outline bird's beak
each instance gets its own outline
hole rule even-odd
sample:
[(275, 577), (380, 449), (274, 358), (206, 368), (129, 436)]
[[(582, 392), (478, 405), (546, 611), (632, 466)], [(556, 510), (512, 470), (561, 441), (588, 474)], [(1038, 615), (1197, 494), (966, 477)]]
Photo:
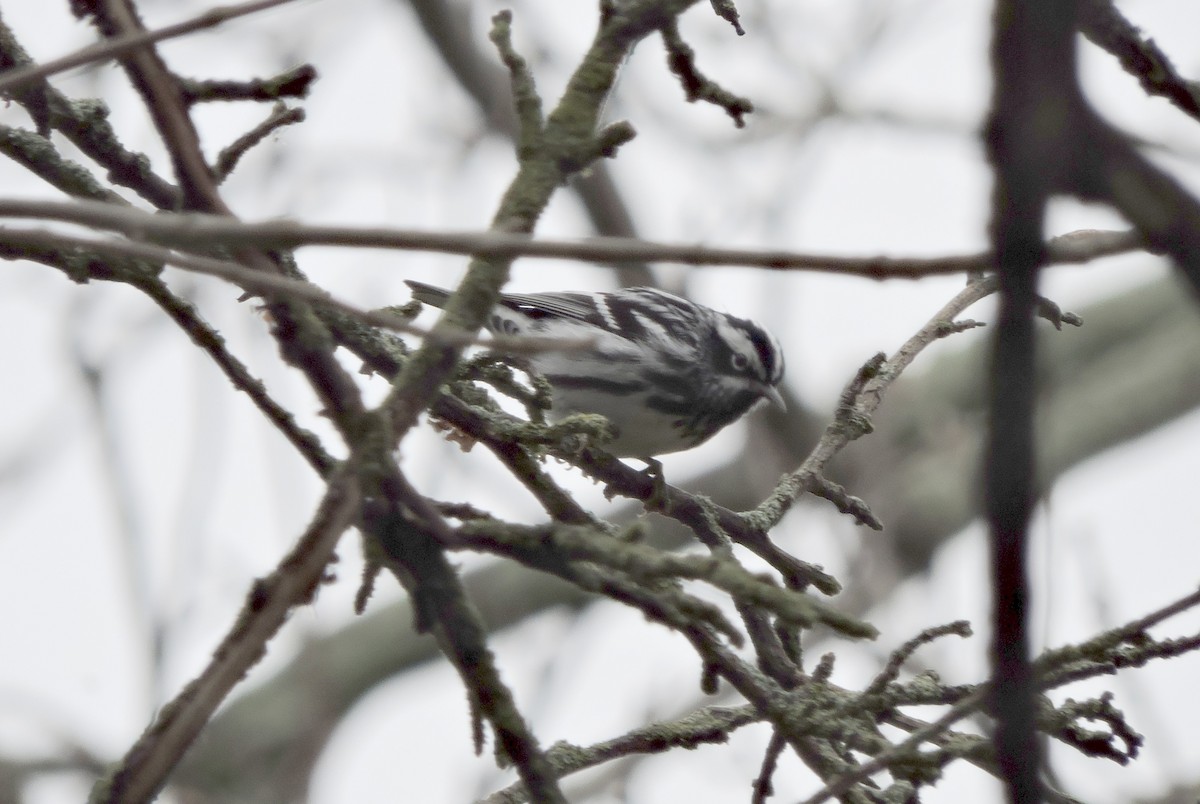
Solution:
[(762, 391), (763, 397), (768, 400), (782, 411), (786, 412), (787, 409), (785, 401), (777, 388), (769, 385), (764, 385)]

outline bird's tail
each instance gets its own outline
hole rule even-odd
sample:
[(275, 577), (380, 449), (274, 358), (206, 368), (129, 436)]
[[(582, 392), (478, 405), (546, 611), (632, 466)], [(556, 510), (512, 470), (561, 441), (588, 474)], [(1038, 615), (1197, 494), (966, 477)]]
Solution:
[(450, 291), (431, 285), (412, 280), (404, 280), (412, 292), (413, 299), (437, 308), (444, 308), (447, 300), (451, 294)]

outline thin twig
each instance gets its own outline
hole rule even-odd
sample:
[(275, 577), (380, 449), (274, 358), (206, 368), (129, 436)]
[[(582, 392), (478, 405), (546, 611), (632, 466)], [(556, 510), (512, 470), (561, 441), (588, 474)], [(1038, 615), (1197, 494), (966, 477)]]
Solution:
[(261, 142), (272, 133), (287, 125), (292, 125), (305, 120), (305, 110), (298, 108), (289, 108), (280, 101), (266, 119), (238, 138), (219, 153), (214, 168), (218, 181), (223, 182), (232, 173), (243, 156), (252, 148)]
[(320, 477), (327, 478), (335, 468), (337, 461), (324, 447), (316, 435), (298, 424), (294, 415), (270, 396), (262, 382), (251, 374), (247, 366), (230, 351), (224, 339), (199, 313), (190, 303), (176, 295), (157, 277), (130, 282), (144, 293), (190, 338), (197, 348), (207, 354), (235, 388), (246, 394), (263, 415), (291, 444)]
[(1047, 673), (1080, 658), (1091, 658), (1103, 654), (1124, 642), (1129, 642), (1144, 637), (1150, 628), (1184, 611), (1200, 605), (1200, 590), (1196, 590), (1143, 617), (1100, 634), (1082, 643), (1048, 651), (1038, 658), (1034, 665), (1040, 673)]
[(906, 755), (916, 751), (920, 744), (941, 733), (979, 708), (984, 703), (987, 687), (981, 687), (954, 705), (943, 716), (914, 732), (906, 739), (855, 768), (852, 772), (841, 776), (809, 798), (804, 800), (801, 804), (817, 804), (841, 796), (859, 782), (878, 772), (885, 770), (892, 763)]
[[(60, 162), (68, 161), (58, 153), (49, 137), (51, 130), (57, 130), (83, 153), (105, 169), (109, 180), (115, 185), (128, 187), (159, 209), (176, 209), (179, 190), (152, 171), (148, 156), (130, 150), (121, 142), (107, 117), (109, 113), (107, 105), (96, 99), (70, 100), (42, 77), (9, 92), (13, 101), (25, 108), (35, 122), (38, 136), (33, 146), (45, 151), (47, 159)], [(11, 65), (10, 75), (19, 70), (35, 66), (35, 62), (17, 40), (14, 32), (0, 18), (0, 63)], [(86, 192), (90, 180), (84, 183), (84, 193), (73, 190), (67, 192), (73, 196), (99, 197), (123, 205), (129, 204), (110, 188), (97, 188), (91, 193)]]
[(872, 359), (843, 395), (838, 412), (808, 456), (797, 469), (783, 478), (772, 493), (749, 516), (760, 529), (768, 530), (778, 523), (800, 496), (818, 486), (825, 467), (848, 443), (869, 431), (871, 415), (877, 410), (887, 389), (925, 348), (945, 335), (947, 325), (969, 307), (997, 290), (994, 278), (984, 278), (970, 283), (933, 315), (921, 329), (904, 343), (890, 358), (885, 360), (879, 355)]
[(1135, 77), (1147, 95), (1165, 98), (1178, 108), (1195, 119), (1200, 119), (1200, 85), (1183, 77), (1167, 55), (1154, 40), (1146, 37), (1118, 10), (1112, 0), (1087, 0), (1081, 4), (1079, 27), (1085, 37), (1117, 58), (1126, 72)]
[(0, 94), (6, 94), (23, 84), (83, 65), (103, 61), (126, 53), (144, 45), (186, 35), (195, 31), (216, 26), (226, 21), (288, 3), (293, 0), (256, 0), (242, 5), (218, 7), (188, 20), (155, 30), (131, 33), (88, 46), (68, 55), (39, 64), (12, 71), (0, 78)]
[(644, 545), (603, 538), (596, 528), (588, 526), (519, 526), (489, 520), (465, 523), (456, 531), (466, 545), (485, 550), (502, 544), (510, 548), (553, 549), (555, 556), (614, 568), (646, 584), (660, 578), (699, 580), (725, 592), (732, 598), (770, 612), (788, 622), (805, 627), (820, 623), (850, 638), (874, 638), (878, 633), (871, 625), (857, 620), (803, 592), (784, 588), (747, 570), (732, 557), (679, 555)]
[[(751, 706), (723, 707), (712, 706), (703, 708), (672, 721), (655, 723), (632, 730), (614, 739), (583, 747), (559, 743), (546, 752), (558, 778), (623, 757), (652, 755), (677, 748), (693, 749), (705, 744), (725, 742), (733, 731), (760, 720), (761, 716)], [(477, 804), (519, 804), (530, 800), (526, 789), (519, 781), (482, 799)]]
[(549, 351), (587, 350), (594, 347), (594, 340), (586, 338), (564, 339), (530, 336), (495, 336), (483, 338), (445, 331), (437, 333), (410, 323), (397, 315), (382, 310), (366, 310), (339, 300), (318, 285), (281, 275), (264, 273), (233, 262), (174, 251), (167, 248), (133, 241), (92, 239), (43, 230), (17, 230), (0, 227), (0, 242), (23, 247), (55, 247), (76, 248), (101, 254), (147, 260), (193, 272), (228, 279), (242, 288), (266, 294), (276, 294), (337, 310), (368, 324), (424, 338), (439, 339), (465, 346), (477, 345), (508, 354), (525, 354)]
[[(153, 43), (143, 43), (122, 53), (118, 57), (134, 88), (139, 94), (169, 156), (177, 183), (182, 191), (181, 209), (233, 215), (218, 192), (211, 169), (206, 159), (179, 80), (168, 67)], [(132, 0), (99, 0), (86, 10), (97, 28), (109, 39), (148, 33)]]
[[(43, 218), (120, 231), (134, 239), (149, 239), (181, 246), (255, 246), (261, 248), (295, 248), (306, 245), (415, 250), (449, 254), (568, 259), (593, 262), (647, 261), (668, 262), (697, 266), (741, 266), (777, 270), (804, 270), (877, 279), (923, 277), (985, 271), (995, 263), (990, 251), (936, 258), (850, 257), (764, 249), (737, 249), (668, 244), (627, 238), (601, 237), (578, 240), (534, 239), (527, 235), (496, 231), (482, 232), (425, 231), (393, 228), (310, 225), (292, 221), (241, 222), (227, 217), (193, 213), (184, 215), (156, 215), (97, 202), (64, 202), (0, 199), (0, 217)], [(1141, 238), (1132, 231), (1079, 230), (1047, 241), (1047, 264), (1077, 264), (1143, 248)]]
[[(983, 705), (990, 694), (990, 685), (985, 684), (978, 687), (951, 707), (943, 716), (911, 733), (909, 737), (855, 769), (851, 774), (837, 780), (802, 803), (815, 804), (837, 797), (861, 780), (885, 769), (895, 761), (915, 751), (923, 741), (937, 741), (936, 737)], [(1150, 627), (1200, 604), (1200, 591), (1194, 591), (1134, 621), (1081, 644), (1047, 652), (1034, 664), (1044, 678), (1058, 665), (1081, 653), (1093, 653), (1099, 651), (1115, 654), (1121, 650), (1119, 642), (1133, 639)], [(1055, 686), (1060, 686), (1076, 678), (1057, 678)], [(1039, 689), (1050, 688), (1040, 684)]]
[(198, 103), (238, 101), (276, 101), (286, 98), (306, 98), (318, 75), (316, 69), (310, 64), (301, 64), (282, 73), (266, 78), (255, 78), (244, 81), (224, 80), (197, 80), (181, 78), (181, 86), (185, 100), (189, 105)]
[(718, 527), (734, 541), (755, 553), (783, 576), (789, 586), (803, 587), (811, 585), (827, 595), (834, 595), (841, 591), (840, 583), (820, 566), (798, 559), (772, 542), (765, 530), (749, 517), (712, 503), (704, 504), (694, 495), (670, 485), (658, 482), (614, 457), (597, 449), (586, 449), (580, 454), (559, 453), (559, 457), (569, 460), (591, 477), (606, 484), (608, 490), (628, 498), (640, 500), (658, 513), (676, 520), (694, 531), (707, 527), (706, 517), (715, 515)]

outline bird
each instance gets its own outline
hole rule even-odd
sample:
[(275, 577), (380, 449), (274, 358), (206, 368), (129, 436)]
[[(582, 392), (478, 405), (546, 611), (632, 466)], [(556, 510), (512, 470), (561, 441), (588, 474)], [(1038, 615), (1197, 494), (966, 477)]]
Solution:
[[(552, 391), (548, 417), (554, 422), (576, 413), (601, 414), (609, 420), (615, 437), (601, 446), (614, 456), (647, 459), (696, 447), (764, 401), (786, 409), (779, 387), (784, 375), (784, 359), (778, 341), (758, 324), (650, 287), (632, 287), (609, 292), (503, 293), (484, 325), (494, 335), (591, 340), (591, 348), (537, 351), (530, 359), (531, 367), (547, 381)], [(447, 289), (406, 279), (414, 300), (442, 309), (451, 295)]]

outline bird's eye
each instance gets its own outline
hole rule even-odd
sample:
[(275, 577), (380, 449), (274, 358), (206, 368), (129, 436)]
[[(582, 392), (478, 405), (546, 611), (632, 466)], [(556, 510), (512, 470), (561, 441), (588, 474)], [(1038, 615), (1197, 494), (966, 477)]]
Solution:
[(749, 358), (743, 354), (735, 352), (732, 356), (732, 366), (735, 371), (743, 372), (749, 367)]

